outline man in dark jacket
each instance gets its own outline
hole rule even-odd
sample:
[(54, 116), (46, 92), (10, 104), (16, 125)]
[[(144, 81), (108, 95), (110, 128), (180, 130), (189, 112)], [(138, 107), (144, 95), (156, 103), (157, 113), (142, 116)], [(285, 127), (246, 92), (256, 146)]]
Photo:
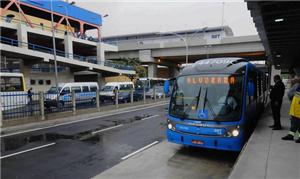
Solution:
[(274, 121), (274, 125), (270, 126), (274, 130), (281, 130), (280, 113), (280, 111), (282, 103), (283, 95), (284, 97), (285, 86), (281, 80), (281, 78), (279, 75), (275, 75), (274, 78), (274, 80), (275, 84), (271, 90), (270, 95), (271, 103), (271, 107)]

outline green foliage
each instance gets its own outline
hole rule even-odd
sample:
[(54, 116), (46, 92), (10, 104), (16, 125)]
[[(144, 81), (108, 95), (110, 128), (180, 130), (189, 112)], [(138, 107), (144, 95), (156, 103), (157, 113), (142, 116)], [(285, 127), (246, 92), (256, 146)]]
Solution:
[(147, 69), (145, 67), (141, 66), (141, 62), (136, 58), (121, 58), (123, 59), (113, 60), (113, 62), (121, 65), (133, 66), (135, 71), (136, 71), (136, 76), (140, 78), (142, 77), (146, 77), (147, 75)]

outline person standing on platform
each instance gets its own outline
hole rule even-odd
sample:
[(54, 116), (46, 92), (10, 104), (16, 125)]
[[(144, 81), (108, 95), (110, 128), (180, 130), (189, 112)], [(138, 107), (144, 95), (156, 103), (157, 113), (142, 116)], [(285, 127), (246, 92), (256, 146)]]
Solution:
[(286, 136), (282, 137), (282, 140), (294, 140), (296, 134), (298, 131), (298, 139), (294, 142), (299, 143), (300, 143), (300, 74), (294, 78), (291, 82), (292, 86), (288, 93), (288, 96), (291, 101), (292, 101), (290, 109), (291, 121), (291, 127), (289, 132)]
[(275, 74), (274, 79), (275, 84), (271, 90), (270, 95), (271, 103), (271, 107), (274, 121), (274, 125), (268, 126), (272, 128), (274, 129), (272, 130), (281, 130), (280, 113), (282, 102), (282, 101), (284, 94), (285, 90), (285, 86), (282, 81), (280, 76)]

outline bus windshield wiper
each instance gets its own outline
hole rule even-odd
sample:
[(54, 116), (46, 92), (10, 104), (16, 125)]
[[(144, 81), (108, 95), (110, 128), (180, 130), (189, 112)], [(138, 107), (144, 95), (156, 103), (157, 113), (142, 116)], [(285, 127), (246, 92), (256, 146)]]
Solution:
[(184, 110), (183, 114), (186, 115), (189, 109), (190, 111), (191, 107), (194, 103), (194, 102), (198, 103), (196, 105), (196, 109), (198, 109), (199, 99), (200, 99), (201, 89), (202, 89), (200, 85), (200, 88), (198, 92), (198, 94), (195, 98), (194, 100), (193, 98), (193, 100), (187, 108), (188, 109)]
[(214, 119), (216, 118), (216, 115), (214, 111), (208, 98), (207, 97), (207, 87), (205, 91), (205, 95), (203, 109), (205, 109), (205, 105), (207, 101), (208, 108)]
[(200, 87), (197, 98), (197, 103), (196, 108), (197, 110), (200, 102), (200, 96), (202, 87)]

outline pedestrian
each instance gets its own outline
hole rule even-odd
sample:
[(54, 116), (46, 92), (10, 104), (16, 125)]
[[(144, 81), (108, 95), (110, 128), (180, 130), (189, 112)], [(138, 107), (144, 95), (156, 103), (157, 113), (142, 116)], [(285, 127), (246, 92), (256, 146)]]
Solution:
[(291, 125), (289, 133), (286, 136), (282, 137), (282, 140), (289, 140), (293, 141), (297, 132), (298, 132), (298, 139), (294, 142), (299, 143), (300, 143), (300, 74), (297, 76), (296, 74), (295, 79), (294, 78), (291, 82), (292, 86), (288, 93), (289, 100), (292, 101), (290, 108), (291, 121)]
[(29, 88), (28, 92), (27, 90), (28, 104), (29, 111), (32, 115), (33, 113), (33, 105), (32, 100), (33, 102), (32, 98), (33, 94), (32, 92), (32, 88)]
[(27, 90), (28, 104), (31, 104), (32, 103), (32, 99), (33, 93), (32, 92), (32, 88), (29, 88), (28, 92)]
[(281, 130), (282, 126), (281, 128), (280, 115), (280, 111), (285, 90), (285, 86), (282, 81), (280, 76), (279, 75), (275, 75), (273, 79), (274, 79), (275, 84), (272, 88), (270, 93), (271, 105), (272, 112), (274, 121), (274, 125), (268, 126), (271, 128), (273, 128), (273, 130)]

